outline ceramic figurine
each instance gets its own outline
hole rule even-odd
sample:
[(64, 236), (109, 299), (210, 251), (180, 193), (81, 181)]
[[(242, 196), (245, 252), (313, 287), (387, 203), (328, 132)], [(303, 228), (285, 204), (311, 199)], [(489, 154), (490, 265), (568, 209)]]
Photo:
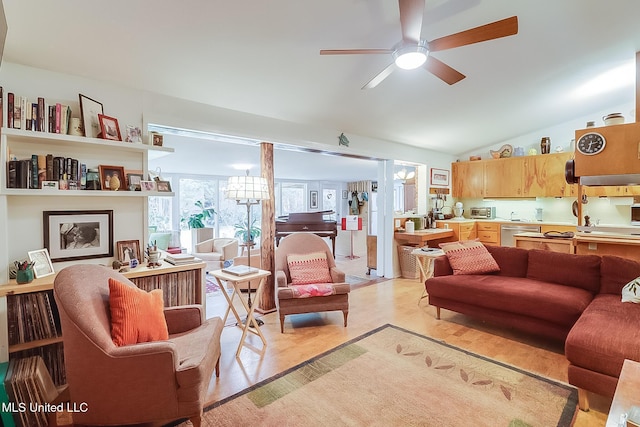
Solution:
[(513, 152), (513, 147), (509, 144), (505, 144), (497, 150), (490, 150), (490, 152), (493, 158), (504, 158), (511, 157), (511, 156)]

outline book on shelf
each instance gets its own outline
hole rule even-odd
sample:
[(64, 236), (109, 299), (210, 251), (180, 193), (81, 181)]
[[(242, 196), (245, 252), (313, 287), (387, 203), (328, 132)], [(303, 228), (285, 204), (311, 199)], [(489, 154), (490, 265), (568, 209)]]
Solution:
[(165, 260), (171, 264), (176, 265), (187, 264), (199, 261), (199, 259), (190, 254), (177, 253), (179, 254), (166, 254)]
[(15, 97), (14, 93), (10, 92), (7, 95), (7, 109), (6, 107), (7, 115), (7, 120), (6, 127), (9, 128), (13, 128), (14, 122), (14, 97)]

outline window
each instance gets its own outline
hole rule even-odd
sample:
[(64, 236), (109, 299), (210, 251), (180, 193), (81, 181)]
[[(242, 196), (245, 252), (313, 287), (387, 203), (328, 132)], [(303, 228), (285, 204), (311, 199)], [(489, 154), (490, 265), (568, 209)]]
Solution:
[[(323, 188), (322, 193), (323, 194), (320, 208), (322, 210), (331, 210), (337, 213), (337, 190), (334, 188)], [(326, 217), (327, 219), (336, 220), (336, 214), (333, 214)]]
[(287, 215), (292, 212), (305, 212), (307, 209), (307, 185), (303, 183), (289, 182), (281, 182), (279, 194), (280, 196), (280, 200), (276, 200), (277, 205), (280, 206), (280, 211), (279, 215)]
[[(179, 191), (180, 229), (185, 230), (189, 228), (186, 219), (192, 214), (198, 213), (202, 210), (196, 206), (196, 202), (201, 201), (205, 208), (214, 208), (218, 213), (218, 190), (217, 186), (218, 182), (216, 179), (207, 179), (179, 178)], [(205, 227), (215, 227), (216, 218), (219, 216), (217, 214), (212, 218), (205, 220)]]

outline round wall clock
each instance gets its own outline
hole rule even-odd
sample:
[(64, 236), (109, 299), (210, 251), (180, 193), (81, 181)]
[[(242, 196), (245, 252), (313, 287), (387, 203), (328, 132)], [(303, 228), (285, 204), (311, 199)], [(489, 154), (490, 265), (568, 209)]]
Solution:
[(580, 137), (576, 145), (577, 150), (581, 153), (585, 155), (595, 155), (601, 153), (605, 147), (606, 143), (605, 138), (601, 134), (594, 132), (589, 132)]

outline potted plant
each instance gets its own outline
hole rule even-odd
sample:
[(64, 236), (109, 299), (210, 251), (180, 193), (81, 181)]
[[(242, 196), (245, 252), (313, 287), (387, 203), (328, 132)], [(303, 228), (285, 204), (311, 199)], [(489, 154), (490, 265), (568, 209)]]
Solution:
[(234, 237), (238, 237), (242, 243), (247, 243), (245, 242), (253, 243), (254, 239), (261, 235), (261, 231), (260, 226), (256, 225), (257, 219), (254, 218), (252, 222), (249, 230), (247, 230), (247, 222), (241, 222), (234, 225), (236, 231), (235, 232)]
[(213, 228), (206, 226), (205, 222), (213, 217), (216, 213), (213, 207), (205, 208), (202, 200), (197, 200), (194, 204), (199, 210), (198, 212), (192, 213), (187, 217), (182, 217), (181, 222), (186, 222), (191, 232), (191, 241), (192, 253), (195, 252), (195, 245), (205, 240), (213, 238)]

